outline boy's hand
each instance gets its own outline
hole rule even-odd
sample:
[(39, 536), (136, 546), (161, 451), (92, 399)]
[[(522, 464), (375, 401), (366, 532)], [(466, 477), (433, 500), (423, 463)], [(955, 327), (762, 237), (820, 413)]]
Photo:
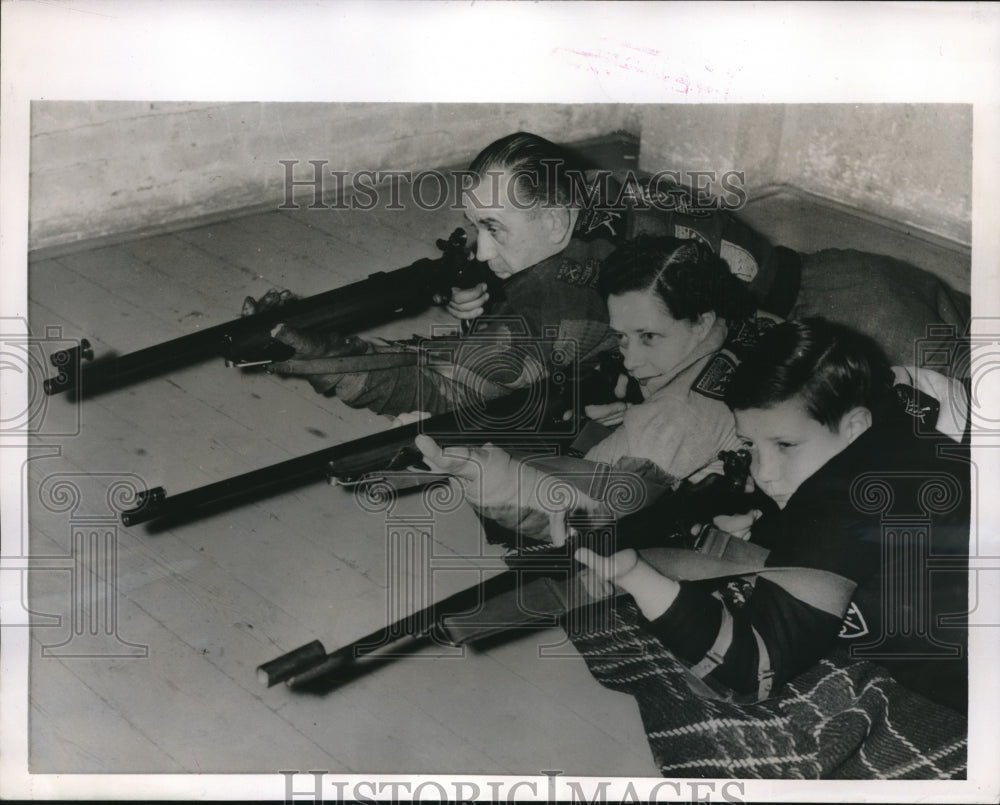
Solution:
[(581, 547), (574, 553), (574, 558), (598, 574), (602, 579), (618, 583), (626, 589), (627, 577), (636, 567), (640, 561), (637, 552), (632, 549), (627, 549), (608, 556), (603, 556), (586, 547)]
[(649, 620), (653, 620), (663, 614), (673, 602), (679, 591), (679, 584), (663, 575), (639, 557), (635, 550), (627, 549), (608, 556), (602, 556), (586, 548), (578, 548), (573, 557), (596, 573), (598, 577), (617, 586), (632, 595), (643, 614)]
[(716, 516), (713, 520), (713, 525), (722, 530), (740, 539), (745, 540), (749, 539), (752, 526), (762, 515), (761, 510), (755, 509), (748, 513), (736, 515), (722, 515)]
[(490, 299), (486, 283), (480, 283), (470, 289), (464, 289), (452, 288), (452, 295), (446, 307), (447, 311), (456, 318), (466, 320), (476, 318), (483, 315), (486, 302)]

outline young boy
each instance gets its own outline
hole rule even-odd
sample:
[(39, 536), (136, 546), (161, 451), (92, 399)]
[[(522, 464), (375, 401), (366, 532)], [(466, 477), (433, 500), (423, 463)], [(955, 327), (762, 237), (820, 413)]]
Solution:
[(877, 661), (905, 686), (964, 715), (967, 704), (966, 635), (970, 468), (963, 447), (947, 440), (920, 436), (892, 393), (893, 378), (887, 362), (866, 338), (821, 318), (781, 324), (769, 332), (736, 371), (725, 397), (736, 418), (738, 435), (752, 455), (751, 473), (756, 485), (778, 504), (777, 510), (751, 523), (750, 540), (770, 550), (765, 565), (826, 571), (804, 583), (794, 570), (762, 574), (752, 584), (744, 578), (679, 582), (665, 576), (630, 549), (605, 558), (579, 548), (577, 558), (633, 596), (648, 622), (645, 627), (698, 673), (741, 693), (763, 697), (819, 660), (840, 639), (848, 641), (854, 658)]

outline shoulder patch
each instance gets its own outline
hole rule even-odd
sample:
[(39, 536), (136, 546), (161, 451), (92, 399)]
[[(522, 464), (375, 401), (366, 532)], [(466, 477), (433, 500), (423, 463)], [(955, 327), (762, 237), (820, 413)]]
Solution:
[(596, 237), (602, 237), (614, 241), (620, 240), (622, 233), (622, 213), (610, 209), (598, 207), (581, 211), (575, 228), (576, 235), (588, 239)]
[(695, 229), (678, 224), (674, 224), (674, 236), (680, 239), (693, 239), (701, 242), (714, 251), (713, 246), (706, 237)]
[(844, 617), (838, 637), (844, 639), (852, 639), (862, 637), (869, 634), (869, 630), (866, 622), (861, 612), (856, 603), (852, 601)]
[(582, 262), (564, 258), (559, 265), (556, 276), (558, 280), (570, 285), (587, 287), (596, 285), (600, 263), (596, 258), (588, 258)]
[(737, 363), (734, 357), (724, 351), (721, 351), (714, 356), (700, 373), (692, 385), (692, 390), (712, 399), (722, 401), (731, 378), (736, 369)]
[(758, 274), (758, 264), (749, 251), (726, 240), (721, 240), (720, 255), (730, 267), (731, 272), (744, 281), (751, 282)]
[(699, 374), (691, 386), (692, 390), (705, 396), (720, 401), (724, 400), (725, 393), (733, 374), (747, 352), (755, 346), (762, 335), (776, 323), (773, 319), (762, 316), (747, 319), (731, 325), (725, 341), (720, 349)]
[(897, 383), (894, 387), (896, 397), (906, 414), (916, 419), (918, 424), (918, 432), (931, 432), (935, 428), (940, 412), (940, 403), (929, 395), (910, 385)]
[(750, 579), (742, 577), (737, 577), (728, 580), (719, 592), (724, 602), (730, 611), (737, 611), (744, 608), (749, 601), (753, 593), (754, 585)]

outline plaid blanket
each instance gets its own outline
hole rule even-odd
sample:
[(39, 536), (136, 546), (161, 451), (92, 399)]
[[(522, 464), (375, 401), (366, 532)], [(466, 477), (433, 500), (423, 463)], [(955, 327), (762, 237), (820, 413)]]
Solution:
[(782, 688), (770, 699), (748, 705), (694, 694), (691, 684), (701, 684), (657, 639), (640, 627), (641, 615), (631, 598), (621, 598), (602, 625), (583, 630), (566, 628), (596, 679), (606, 687), (635, 696), (653, 754), (663, 776), (679, 777), (886, 779), (965, 779), (968, 723), (961, 716), (904, 688), (875, 664), (850, 660), (845, 651), (838, 650)]

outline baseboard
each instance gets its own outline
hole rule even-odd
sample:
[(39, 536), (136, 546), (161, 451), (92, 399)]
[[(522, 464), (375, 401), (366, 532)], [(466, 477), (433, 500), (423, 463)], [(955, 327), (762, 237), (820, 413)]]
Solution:
[(956, 240), (913, 224), (905, 224), (897, 220), (866, 211), (814, 192), (801, 189), (793, 184), (785, 183), (773, 183), (755, 189), (748, 193), (751, 200), (748, 204), (754, 204), (779, 195), (788, 195), (817, 206), (895, 231), (900, 234), (918, 238), (939, 248), (948, 249), (971, 259), (971, 244)]
[(763, 186), (747, 193), (751, 200), (737, 215), (750, 226), (773, 242), (803, 253), (811, 253), (827, 249), (850, 249), (886, 255), (933, 273), (957, 291), (967, 294), (971, 293), (971, 247), (948, 237), (831, 199), (788, 184), (783, 183)]

